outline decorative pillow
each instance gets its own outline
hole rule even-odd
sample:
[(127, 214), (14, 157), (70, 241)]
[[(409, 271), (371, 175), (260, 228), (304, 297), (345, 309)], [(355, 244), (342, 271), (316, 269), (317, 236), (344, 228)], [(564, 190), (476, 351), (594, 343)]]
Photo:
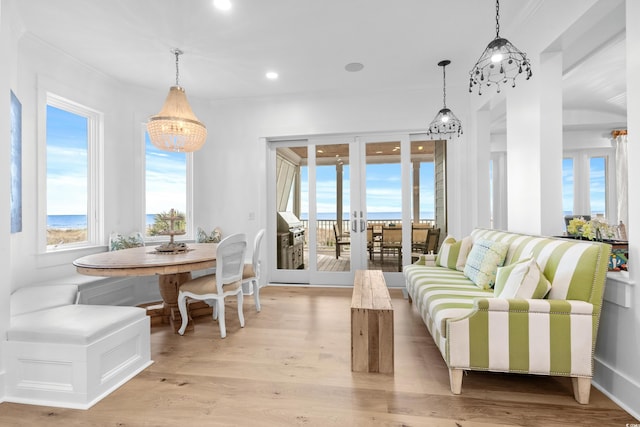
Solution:
[(470, 235), (457, 242), (452, 236), (447, 236), (443, 242), (439, 250), (436, 258), (435, 265), (452, 269), (463, 271), (466, 261), (468, 255), (472, 245), (472, 241)]
[(198, 227), (197, 232), (196, 239), (196, 243), (219, 243), (222, 237), (220, 228), (216, 227), (209, 236), (202, 228)]
[(145, 246), (144, 239), (141, 232), (135, 232), (128, 236), (124, 236), (118, 233), (111, 233), (109, 241), (109, 251), (114, 251), (131, 248)]
[(486, 290), (491, 288), (495, 281), (497, 268), (503, 265), (509, 245), (503, 242), (498, 242), (482, 239), (478, 239), (473, 245), (469, 254), (463, 271), (465, 276), (475, 283), (480, 288)]
[(540, 299), (544, 298), (551, 289), (551, 284), (540, 269), (536, 261), (532, 257), (504, 267), (497, 268), (494, 290), (494, 295), (498, 298)]

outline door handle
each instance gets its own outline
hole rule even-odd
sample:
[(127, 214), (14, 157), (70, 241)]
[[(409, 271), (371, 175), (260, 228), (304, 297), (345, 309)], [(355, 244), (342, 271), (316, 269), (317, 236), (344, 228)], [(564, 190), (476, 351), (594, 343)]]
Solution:
[(364, 232), (366, 229), (366, 224), (363, 216), (363, 212), (361, 210), (360, 212), (360, 232)]
[(353, 219), (352, 222), (352, 230), (355, 234), (357, 231), (357, 219)]

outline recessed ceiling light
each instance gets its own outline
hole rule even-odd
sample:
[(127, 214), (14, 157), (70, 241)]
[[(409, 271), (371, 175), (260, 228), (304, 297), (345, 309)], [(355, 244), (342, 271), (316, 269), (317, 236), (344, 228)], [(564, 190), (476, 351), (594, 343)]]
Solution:
[(279, 76), (277, 72), (276, 72), (271, 71), (266, 73), (266, 78), (273, 80), (278, 79)]
[(363, 63), (353, 62), (346, 65), (345, 66), (345, 70), (349, 72), (356, 72), (361, 71), (364, 67)]
[(214, 7), (215, 7), (220, 10), (227, 11), (231, 9), (232, 5), (230, 0), (215, 0), (213, 1)]

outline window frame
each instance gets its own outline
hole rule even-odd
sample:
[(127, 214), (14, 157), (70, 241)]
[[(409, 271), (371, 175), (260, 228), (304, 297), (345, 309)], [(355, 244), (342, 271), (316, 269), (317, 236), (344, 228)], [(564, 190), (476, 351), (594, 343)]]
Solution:
[[(186, 227), (184, 235), (178, 235), (174, 237), (174, 241), (192, 241), (195, 237), (195, 228), (193, 222), (193, 152), (185, 152), (186, 162), (186, 175), (185, 179), (186, 183), (186, 210), (185, 215)], [(140, 229), (144, 237), (145, 242), (152, 243), (160, 243), (167, 240), (169, 236), (147, 236), (146, 231), (146, 142), (145, 138), (147, 133), (146, 123), (142, 123), (140, 127), (140, 144), (141, 172), (140, 176), (142, 193), (142, 202), (141, 207), (142, 213), (142, 217), (140, 221)]]
[[(81, 249), (104, 245), (104, 163), (104, 113), (58, 94), (46, 90), (41, 93), (39, 128), (42, 136), (39, 140), (40, 153), (38, 166), (39, 174), (39, 188), (44, 190), (39, 192), (39, 208), (38, 245), (42, 253), (51, 253), (68, 250)], [(68, 243), (60, 245), (47, 245), (47, 217), (48, 213), (47, 194), (47, 110), (48, 105), (86, 118), (87, 122), (87, 241)]]
[(616, 179), (615, 174), (615, 148), (597, 148), (591, 149), (567, 150), (563, 152), (563, 159), (569, 158), (573, 159), (574, 176), (574, 190), (573, 211), (574, 215), (591, 215), (590, 186), (590, 159), (600, 157), (605, 159), (605, 180), (606, 184), (605, 195), (605, 217), (609, 223), (617, 223), (618, 220), (616, 207), (617, 199), (615, 184)]

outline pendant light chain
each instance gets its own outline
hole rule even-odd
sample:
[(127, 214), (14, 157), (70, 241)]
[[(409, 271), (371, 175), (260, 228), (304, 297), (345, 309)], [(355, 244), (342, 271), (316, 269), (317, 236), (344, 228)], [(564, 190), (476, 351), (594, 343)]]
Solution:
[(178, 49), (175, 49), (174, 52), (175, 56), (176, 72), (176, 86), (179, 86), (179, 56), (182, 52)]
[(499, 0), (496, 0), (496, 38), (499, 38), (499, 32), (500, 28), (499, 19), (500, 18), (499, 11)]
[(446, 65), (442, 67), (443, 71), (443, 107), (446, 108), (446, 69)]

